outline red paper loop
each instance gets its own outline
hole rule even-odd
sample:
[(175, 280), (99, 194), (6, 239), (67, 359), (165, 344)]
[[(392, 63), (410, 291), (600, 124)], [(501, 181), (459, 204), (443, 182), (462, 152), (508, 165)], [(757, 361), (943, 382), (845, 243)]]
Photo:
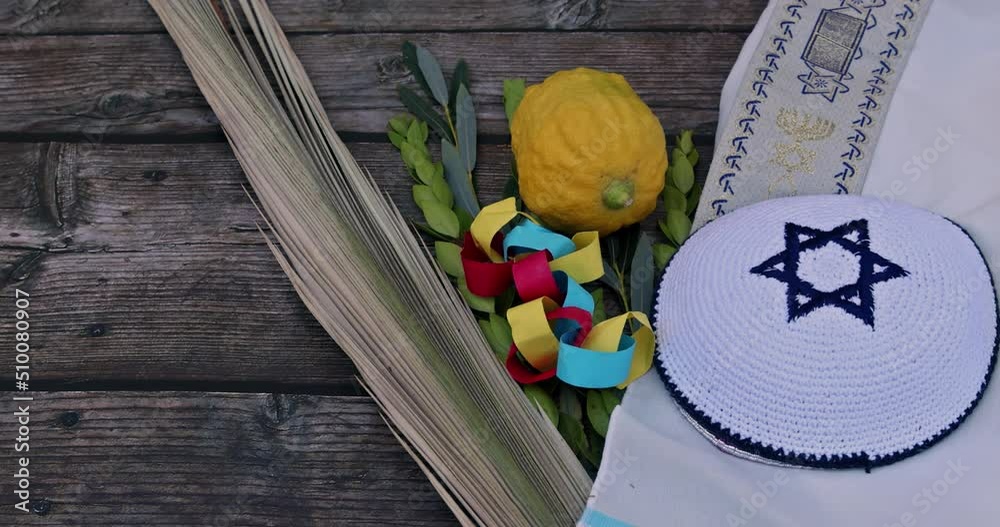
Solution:
[[(489, 260), (488, 255), (477, 246), (470, 233), (466, 232), (463, 244), (460, 254), (467, 285), (469, 291), (476, 295), (486, 297), (494, 297), (503, 294), (510, 286), (513, 280), (512, 271), (512, 262), (495, 263)], [(493, 246), (502, 248), (502, 235), (498, 234), (494, 239)]]
[(516, 345), (511, 344), (506, 363), (506, 368), (511, 377), (517, 382), (521, 384), (532, 384), (546, 380), (554, 377), (556, 373), (556, 367), (543, 372), (539, 372), (522, 363), (517, 356), (518, 351)]
[(551, 255), (546, 249), (525, 256), (514, 263), (512, 269), (513, 281), (518, 294), (522, 301), (527, 302), (542, 297), (557, 298), (561, 295), (558, 286), (548, 263)]
[(546, 314), (548, 320), (565, 319), (571, 320), (579, 324), (580, 328), (572, 343), (575, 346), (580, 346), (592, 328), (592, 315), (585, 310), (577, 307), (561, 307)]

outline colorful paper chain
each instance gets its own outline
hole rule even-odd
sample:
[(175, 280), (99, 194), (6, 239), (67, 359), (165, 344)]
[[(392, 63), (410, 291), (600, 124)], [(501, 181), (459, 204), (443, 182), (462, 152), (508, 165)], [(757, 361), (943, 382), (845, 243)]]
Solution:
[[(568, 238), (539, 225), (526, 216), (505, 235), (500, 231), (519, 215), (514, 198), (484, 207), (473, 222), (464, 240), (461, 257), (469, 291), (479, 296), (494, 297), (503, 294), (512, 284), (523, 303), (506, 310), (514, 339), (505, 364), (511, 376), (521, 384), (529, 384), (556, 377), (571, 385), (587, 388), (624, 387), (647, 371), (651, 365), (655, 338), (647, 317), (642, 312), (630, 312), (593, 325), (594, 300), (580, 284), (596, 280), (604, 274), (598, 232), (582, 232)], [(624, 334), (629, 320), (636, 320), (638, 328), (629, 335)], [(518, 353), (531, 367), (518, 360)]]

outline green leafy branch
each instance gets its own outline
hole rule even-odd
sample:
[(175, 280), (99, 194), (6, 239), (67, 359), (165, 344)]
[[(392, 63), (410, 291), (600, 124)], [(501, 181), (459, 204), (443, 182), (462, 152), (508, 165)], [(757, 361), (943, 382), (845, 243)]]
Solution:
[(388, 136), (393, 145), (400, 150), (401, 156), (408, 171), (417, 184), (413, 186), (412, 193), (414, 201), (423, 213), (426, 223), (418, 225), (426, 232), (439, 239), (457, 239), (463, 229), (463, 223), (459, 215), (460, 211), (454, 210), (454, 195), (444, 176), (444, 168), (442, 163), (433, 161), (426, 143), (429, 133), (428, 124), (406, 113), (392, 118), (389, 122)]
[(401, 102), (417, 118), (427, 123), (429, 128), (441, 139), (441, 155), (446, 179), (454, 195), (456, 211), (461, 211), (460, 215), (474, 217), (480, 209), (473, 182), (473, 173), (476, 165), (477, 137), (477, 124), (474, 104), (469, 91), (469, 74), (468, 67), (464, 60), (459, 60), (452, 75), (450, 85), (445, 79), (441, 66), (435, 57), (426, 49), (407, 41), (402, 46), (402, 59), (428, 98), (424, 98), (412, 89), (404, 85), (399, 86), (398, 91)]
[(700, 158), (699, 154), (692, 141), (693, 132), (686, 130), (676, 137), (677, 144), (671, 153), (670, 165), (666, 175), (666, 182), (662, 196), (666, 215), (657, 222), (660, 229), (667, 239), (665, 243), (654, 244), (652, 249), (656, 268), (662, 270), (691, 233), (693, 215), (700, 199), (700, 187), (696, 187), (694, 169)]

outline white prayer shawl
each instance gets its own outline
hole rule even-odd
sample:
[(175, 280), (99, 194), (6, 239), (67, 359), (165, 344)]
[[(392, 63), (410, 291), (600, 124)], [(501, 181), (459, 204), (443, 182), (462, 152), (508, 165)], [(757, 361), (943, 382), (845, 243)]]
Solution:
[[(588, 527), (715, 527), (719, 526), (816, 527), (892, 527), (939, 526), (984, 527), (997, 525), (1000, 512), (1000, 390), (994, 381), (969, 419), (939, 444), (911, 458), (872, 471), (783, 468), (743, 459), (720, 451), (687, 421), (654, 371), (629, 387), (622, 405), (613, 414), (602, 465), (581, 524)], [(861, 194), (900, 201), (937, 212), (964, 227), (980, 246), (995, 276), (1000, 276), (1000, 152), (997, 124), (1000, 120), (1000, 43), (995, 34), (1000, 25), (1000, 4), (993, 0), (935, 0), (893, 99)], [(734, 113), (734, 93), (763, 34), (759, 25), (749, 37), (722, 93), (720, 131)], [(762, 16), (767, 21), (774, 0)]]

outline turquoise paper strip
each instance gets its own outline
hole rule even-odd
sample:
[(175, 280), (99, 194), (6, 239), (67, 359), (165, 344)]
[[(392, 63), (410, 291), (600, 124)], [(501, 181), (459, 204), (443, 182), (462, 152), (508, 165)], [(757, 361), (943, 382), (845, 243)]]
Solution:
[(557, 271), (553, 273), (559, 290), (564, 293), (565, 298), (562, 304), (565, 307), (576, 307), (584, 310), (592, 314), (595, 308), (595, 304), (592, 295), (588, 292), (574, 280), (562, 271)]
[(525, 219), (504, 237), (504, 256), (508, 258), (521, 252), (532, 252), (542, 250), (549, 250), (553, 259), (559, 258), (575, 251), (576, 247), (571, 239)]
[(601, 389), (616, 386), (627, 378), (631, 367), (635, 348), (635, 341), (631, 336), (623, 335), (620, 342), (618, 351), (612, 352), (595, 351), (574, 346), (568, 343), (575, 337), (576, 331), (561, 334), (557, 363), (557, 377), (566, 382), (577, 387)]

